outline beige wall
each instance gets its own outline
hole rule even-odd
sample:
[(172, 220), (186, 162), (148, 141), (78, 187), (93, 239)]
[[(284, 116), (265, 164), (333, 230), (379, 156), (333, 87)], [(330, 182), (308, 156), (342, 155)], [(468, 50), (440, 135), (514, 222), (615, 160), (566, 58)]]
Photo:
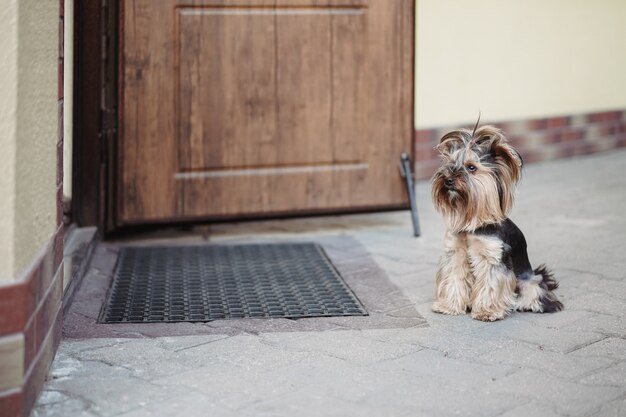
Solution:
[(3, 160), (0, 166), (0, 215), (0, 281), (13, 276), (14, 265), (13, 252), (14, 221), (15, 203), (15, 166), (17, 118), (17, 110), (16, 106), (17, 98), (17, 38), (18, 34), (17, 25), (17, 0), (5, 1), (0, 9), (0, 50), (2, 54), (0, 61), (0, 154)]
[(484, 121), (499, 121), (581, 113), (614, 109), (626, 109), (626, 0), (476, 0), (471, 2), (460, 0), (417, 0), (416, 15), (416, 127), (420, 129), (474, 122), (480, 109)]
[(0, 191), (2, 195), (0, 210), (0, 281), (19, 277), (35, 256), (49, 240), (56, 228), (56, 148), (58, 121), (57, 92), (58, 34), (58, 1), (24, 0), (4, 2), (0, 13), (0, 49), (3, 55), (0, 65), (0, 83), (2, 93), (0, 97), (0, 152), (8, 163), (1, 165)]
[(73, 74), (74, 48), (74, 0), (64, 0), (64, 7), (64, 87), (63, 100), (64, 104), (63, 121), (64, 131), (63, 135), (64, 151), (64, 165), (63, 169), (64, 173), (63, 194), (67, 199), (71, 198), (72, 182), (72, 156), (73, 134)]

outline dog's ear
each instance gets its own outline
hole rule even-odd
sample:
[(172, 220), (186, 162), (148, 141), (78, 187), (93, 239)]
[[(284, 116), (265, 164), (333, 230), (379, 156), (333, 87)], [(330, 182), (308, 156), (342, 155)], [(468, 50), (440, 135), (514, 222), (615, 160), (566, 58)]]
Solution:
[(463, 148), (466, 144), (466, 137), (468, 132), (461, 130), (455, 130), (457, 131), (452, 131), (444, 135), (440, 140), (440, 142), (435, 148), (442, 156), (446, 157), (451, 155), (457, 150)]
[(496, 158), (496, 161), (500, 161), (511, 168), (520, 172), (523, 166), (523, 160), (520, 154), (516, 149), (506, 142), (501, 141), (494, 146), (493, 147), (493, 152)]
[(517, 150), (508, 143), (506, 141), (503, 135), (502, 138), (493, 142), (492, 145), (492, 152), (494, 156), (495, 162), (499, 168), (500, 173), (506, 177), (508, 176), (510, 180), (513, 184), (518, 182), (521, 177), (523, 163), (523, 159)]
[(523, 161), (516, 149), (504, 141), (497, 141), (492, 148), (496, 170), (498, 174), (498, 185), (500, 201), (500, 206), (505, 216), (509, 213), (512, 207), (515, 193), (516, 186), (521, 177)]
[(512, 172), (516, 182), (520, 176), (523, 163), (522, 158), (517, 150), (509, 144), (507, 139), (501, 130), (491, 126), (484, 126), (475, 132), (472, 142), (473, 149), (480, 155), (488, 155), (495, 160), (496, 163), (502, 167), (508, 167)]
[(484, 126), (476, 130), (472, 138), (471, 143), (472, 149), (480, 156), (494, 154), (495, 147), (500, 143), (507, 141), (502, 132), (502, 131), (492, 126)]

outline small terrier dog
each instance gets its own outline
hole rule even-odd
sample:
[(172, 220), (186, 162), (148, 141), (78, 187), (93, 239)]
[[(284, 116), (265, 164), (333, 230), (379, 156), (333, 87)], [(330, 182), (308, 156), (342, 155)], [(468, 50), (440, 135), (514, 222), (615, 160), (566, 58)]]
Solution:
[(455, 130), (444, 135), (436, 149), (441, 153), (442, 165), (433, 176), (432, 196), (435, 207), (443, 216), (446, 226), (444, 249), (436, 277), (436, 300), (432, 307), (435, 312), (452, 315), (464, 314), (470, 309), (472, 318), (483, 321), (494, 321), (502, 319), (511, 311), (556, 312), (564, 308), (553, 292), (559, 285), (544, 264), (533, 270), (527, 256), (527, 245), (523, 233), (507, 216), (512, 207), (517, 183), (521, 176), (523, 162), (519, 152), (510, 145), (501, 130), (490, 126), (478, 128), (478, 122), (472, 133), (466, 129)]

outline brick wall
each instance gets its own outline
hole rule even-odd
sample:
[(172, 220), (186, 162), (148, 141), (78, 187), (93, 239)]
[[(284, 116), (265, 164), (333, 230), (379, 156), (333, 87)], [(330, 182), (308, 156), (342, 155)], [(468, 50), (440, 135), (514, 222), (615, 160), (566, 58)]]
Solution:
[(40, 392), (60, 341), (62, 324), (63, 268), (63, 243), (64, 233), (62, 204), (63, 178), (63, 49), (64, 2), (60, 0), (58, 83), (58, 126), (56, 192), (56, 231), (34, 259), (28, 269), (11, 284), (0, 286), (0, 417), (28, 416)]
[[(512, 145), (517, 148), (526, 163), (605, 151), (626, 146), (626, 110), (613, 111), (517, 121), (491, 123), (487, 121), (483, 124), (492, 124), (502, 129)], [(427, 179), (431, 177), (440, 163), (438, 155), (434, 148), (442, 136), (449, 131), (464, 127), (472, 130), (473, 126), (451, 126), (434, 129), (417, 130), (415, 134), (414, 151), (416, 165), (415, 170), (418, 179)]]

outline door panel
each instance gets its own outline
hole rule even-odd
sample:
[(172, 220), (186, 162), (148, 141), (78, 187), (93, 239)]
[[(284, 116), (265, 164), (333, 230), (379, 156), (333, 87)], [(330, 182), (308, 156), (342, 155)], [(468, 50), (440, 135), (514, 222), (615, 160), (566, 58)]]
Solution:
[(289, 1), (127, 0), (123, 1), (122, 86), (118, 224), (238, 216), (402, 206), (406, 198), (396, 164), (401, 151), (410, 150), (412, 133), (413, 1)]

